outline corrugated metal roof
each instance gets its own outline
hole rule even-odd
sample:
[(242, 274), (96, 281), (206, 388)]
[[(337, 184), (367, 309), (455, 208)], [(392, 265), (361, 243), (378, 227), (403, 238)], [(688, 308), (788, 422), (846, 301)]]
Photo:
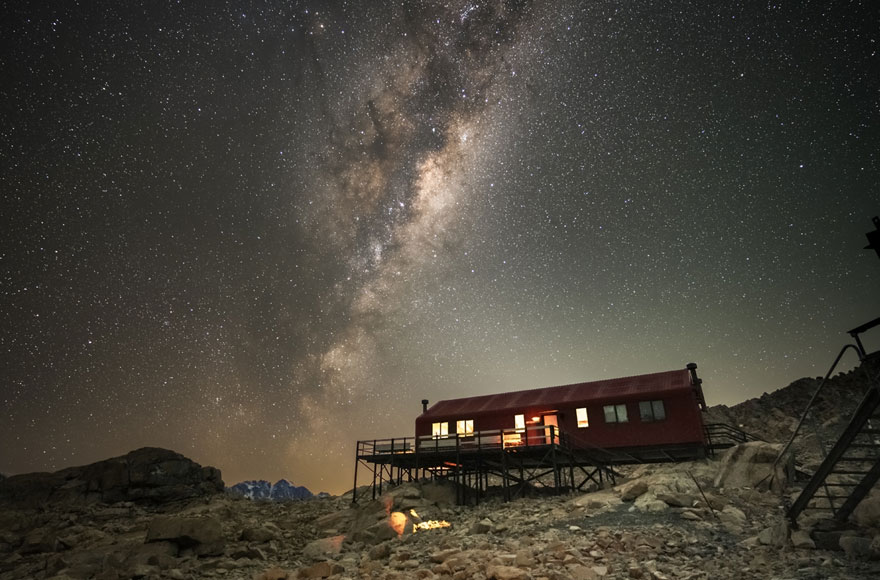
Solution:
[(420, 418), (473, 415), (526, 407), (546, 407), (550, 409), (563, 404), (584, 403), (596, 400), (622, 399), (673, 392), (692, 388), (688, 369), (686, 369), (566, 385), (463, 398), (439, 401), (430, 407)]

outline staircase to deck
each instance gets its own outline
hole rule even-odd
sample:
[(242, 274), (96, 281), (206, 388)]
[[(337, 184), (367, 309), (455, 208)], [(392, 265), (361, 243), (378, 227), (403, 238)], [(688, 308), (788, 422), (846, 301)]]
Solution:
[(875, 383), (868, 390), (840, 437), (829, 452), (826, 458), (788, 511), (788, 518), (794, 525), (802, 513), (808, 510), (822, 511), (840, 523), (845, 522), (859, 503), (865, 498), (880, 478), (880, 387)]

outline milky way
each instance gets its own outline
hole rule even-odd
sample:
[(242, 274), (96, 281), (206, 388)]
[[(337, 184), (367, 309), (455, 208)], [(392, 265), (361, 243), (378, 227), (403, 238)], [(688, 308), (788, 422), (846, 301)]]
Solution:
[(880, 314), (880, 261), (861, 249), (878, 206), (878, 22), (868, 3), (806, 9), (776, 5), (711, 7), (695, 2), (281, 2), (232, 3), (209, 9), (184, 3), (108, 3), (92, 7), (17, 5), (3, 22), (3, 134), (2, 331), (3, 368), (0, 473), (47, 470), (93, 461), (146, 445), (167, 447), (222, 469), (226, 482), (284, 477), (315, 490), (340, 492), (350, 486), (356, 439), (411, 435), (421, 401), (675, 369), (697, 361), (709, 404), (733, 403), (826, 371), (848, 330)]

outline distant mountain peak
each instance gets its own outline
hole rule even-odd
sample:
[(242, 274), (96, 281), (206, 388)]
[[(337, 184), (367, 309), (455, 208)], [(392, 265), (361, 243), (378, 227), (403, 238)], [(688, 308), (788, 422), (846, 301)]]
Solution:
[(269, 500), (276, 501), (308, 499), (314, 497), (313, 493), (305, 487), (301, 486), (296, 486), (285, 479), (280, 479), (274, 485), (266, 480), (250, 480), (238, 483), (228, 488), (228, 492), (246, 497), (253, 500)]

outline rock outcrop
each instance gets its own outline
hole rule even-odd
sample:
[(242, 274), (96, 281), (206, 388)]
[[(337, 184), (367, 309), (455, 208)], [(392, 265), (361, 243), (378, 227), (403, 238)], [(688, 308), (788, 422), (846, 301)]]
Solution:
[[(818, 466), (823, 456), (820, 450), (819, 438), (827, 445), (837, 439), (870, 386), (870, 377), (880, 372), (880, 357), (872, 357), (854, 369), (831, 376), (818, 395), (808, 418), (793, 446), (798, 463), (811, 470)], [(789, 439), (811, 398), (821, 383), (822, 377), (798, 379), (788, 386), (732, 406), (718, 405), (709, 408), (704, 417), (705, 423), (725, 423), (739, 428), (765, 441), (776, 443), (784, 443)]]
[(33, 507), (56, 503), (112, 503), (129, 501), (144, 504), (162, 504), (220, 493), (224, 491), (220, 471), (212, 467), (203, 467), (182, 455), (172, 451), (158, 448), (141, 448), (122, 456), (79, 467), (74, 467), (51, 473), (35, 473), (12, 476), (0, 482), (0, 505), (14, 505), (18, 507)]

